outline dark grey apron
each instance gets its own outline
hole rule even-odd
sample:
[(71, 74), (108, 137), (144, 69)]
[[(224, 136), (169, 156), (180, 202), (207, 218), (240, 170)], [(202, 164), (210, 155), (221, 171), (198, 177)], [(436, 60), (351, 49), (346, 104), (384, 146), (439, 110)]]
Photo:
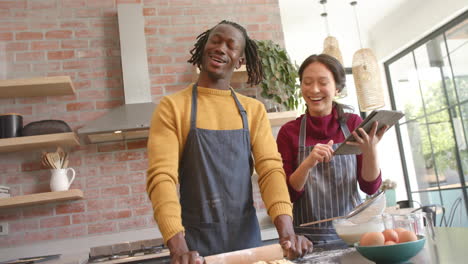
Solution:
[(203, 256), (260, 246), (261, 242), (260, 231), (255, 209), (253, 203), (251, 177), (253, 169), (250, 140), (246, 111), (240, 103), (232, 89), (231, 92), (242, 118), (243, 128), (235, 130), (209, 130), (196, 127), (197, 109), (197, 83), (192, 88), (191, 127), (185, 145), (179, 169), (180, 185), (180, 200), (182, 208), (182, 221), (185, 228), (185, 236), (189, 249), (197, 251)]
[[(306, 227), (299, 227), (300, 224), (345, 215), (361, 202), (357, 187), (357, 164), (355, 155), (338, 155), (333, 157), (331, 161), (318, 163), (315, 167), (309, 170), (305, 187), (305, 191), (301, 197), (294, 203), (293, 209), (295, 232), (303, 234), (312, 241), (326, 241), (339, 239), (330, 221)], [(307, 114), (302, 117), (299, 139), (298, 165), (307, 157), (312, 150), (314, 146), (306, 146), (306, 134)], [(340, 127), (346, 139), (350, 133), (346, 124), (340, 122)], [(333, 151), (341, 144), (333, 144)]]

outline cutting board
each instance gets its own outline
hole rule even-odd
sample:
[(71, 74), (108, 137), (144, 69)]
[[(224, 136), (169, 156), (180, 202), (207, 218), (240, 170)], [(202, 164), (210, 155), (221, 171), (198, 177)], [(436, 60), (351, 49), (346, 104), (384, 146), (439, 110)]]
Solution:
[(225, 253), (204, 257), (205, 261), (205, 264), (251, 264), (258, 261), (271, 261), (276, 260), (283, 259), (283, 250), (279, 243), (270, 245), (254, 248), (247, 249)]

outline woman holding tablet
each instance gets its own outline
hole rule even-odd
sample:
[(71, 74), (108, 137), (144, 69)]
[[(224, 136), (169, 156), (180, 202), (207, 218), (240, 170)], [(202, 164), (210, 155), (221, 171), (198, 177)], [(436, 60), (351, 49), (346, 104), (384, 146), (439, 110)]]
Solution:
[[(283, 125), (279, 132), (277, 139), (278, 149), (282, 156), (284, 169), (286, 173), (291, 199), (294, 204), (293, 211), (296, 232), (303, 233), (313, 242), (335, 240), (339, 239), (330, 222), (321, 223), (308, 227), (298, 227), (301, 224), (333, 217), (345, 215), (361, 202), (357, 188), (358, 183), (361, 190), (368, 194), (373, 194), (379, 189), (381, 182), (381, 176), (377, 158), (377, 144), (387, 129), (386, 125), (378, 131), (376, 121), (368, 134), (363, 129), (355, 130), (363, 120), (358, 116), (344, 111), (348, 106), (335, 102), (334, 97), (345, 87), (345, 74), (343, 66), (334, 58), (325, 54), (309, 56), (300, 66), (299, 73), (302, 94), (307, 106), (306, 113), (298, 118)], [(350, 133), (356, 138), (356, 142), (347, 143), (360, 147), (362, 154), (358, 155), (333, 155), (334, 151), (338, 146)]]

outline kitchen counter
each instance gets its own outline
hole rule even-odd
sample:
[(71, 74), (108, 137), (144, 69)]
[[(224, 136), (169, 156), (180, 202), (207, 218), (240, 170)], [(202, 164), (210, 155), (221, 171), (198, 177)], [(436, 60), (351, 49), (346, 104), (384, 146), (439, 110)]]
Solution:
[[(410, 259), (410, 263), (418, 264), (459, 263), (466, 263), (466, 244), (468, 241), (468, 228), (446, 227), (435, 227), (435, 243), (427, 239), (423, 250), (414, 257)], [(354, 247), (349, 247), (343, 242), (337, 242), (333, 243), (319, 244), (314, 246), (314, 252), (301, 259), (295, 260), (294, 263), (301, 264), (330, 263), (352, 264), (359, 263), (368, 264), (375, 263), (368, 260), (361, 256)], [(44, 264), (82, 264), (87, 262), (87, 256), (84, 252), (83, 254), (63, 255), (58, 259), (42, 262)], [(154, 260), (148, 263), (167, 263), (167, 259), (161, 262)], [(264, 244), (276, 243), (275, 238)]]
[[(442, 227), (435, 227), (435, 242), (434, 242), (427, 238), (424, 248), (414, 257), (409, 260), (409, 263), (419, 264), (458, 263), (466, 263), (466, 244), (468, 241), (468, 228)], [(343, 243), (333, 243), (329, 244), (315, 245), (314, 252), (299, 260), (295, 260), (294, 263), (303, 264), (326, 263), (365, 263), (375, 263), (368, 260), (359, 254), (354, 247), (348, 247)]]

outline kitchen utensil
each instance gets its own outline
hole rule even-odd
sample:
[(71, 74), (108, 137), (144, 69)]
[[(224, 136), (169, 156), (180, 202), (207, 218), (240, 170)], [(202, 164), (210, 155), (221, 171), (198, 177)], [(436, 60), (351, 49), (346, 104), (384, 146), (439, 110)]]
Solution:
[[(63, 191), (68, 190), (75, 178), (75, 170), (72, 168), (69, 168), (65, 169), (51, 169), (51, 174), (50, 187), (51, 191)], [(70, 175), (69, 172), (73, 172)]]
[(204, 257), (205, 264), (250, 264), (259, 261), (271, 261), (281, 259), (283, 259), (283, 250), (279, 243), (255, 248), (241, 250)]
[(385, 227), (383, 218), (380, 214), (372, 218), (367, 222), (360, 224), (356, 224), (352, 222), (347, 219), (336, 219), (332, 221), (333, 227), (340, 238), (344, 241), (350, 246), (354, 246), (354, 243), (358, 242), (363, 234), (369, 232), (380, 232), (384, 231)]
[(55, 255), (39, 256), (35, 257), (19, 258), (20, 259), (11, 260), (3, 262), (0, 262), (0, 264), (28, 264), (42, 262), (50, 260), (57, 259), (61, 256), (61, 254), (57, 254)]
[(21, 115), (19, 114), (14, 113), (10, 113), (8, 114), (0, 115), (0, 138), (5, 138), (20, 137), (22, 134), (23, 123), (23, 119)]
[(300, 226), (303, 227), (325, 222), (331, 221), (337, 219), (348, 219), (352, 222), (357, 224), (366, 222), (371, 218), (382, 213), (384, 211), (386, 204), (385, 196), (383, 190), (373, 195), (365, 201), (356, 207), (350, 212), (345, 216), (341, 216), (310, 222), (301, 224)]

